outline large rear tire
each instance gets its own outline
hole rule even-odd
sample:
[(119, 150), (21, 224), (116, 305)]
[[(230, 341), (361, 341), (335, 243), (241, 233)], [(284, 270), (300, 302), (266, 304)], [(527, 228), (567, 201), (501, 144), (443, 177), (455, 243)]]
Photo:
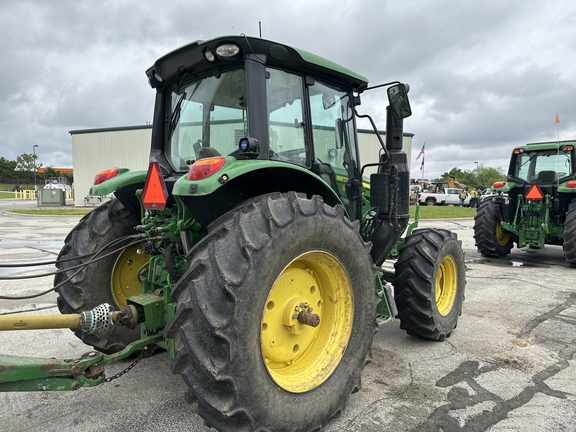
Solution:
[(481, 202), (474, 219), (474, 231), (475, 245), (482, 256), (491, 257), (504, 257), (508, 255), (513, 247), (513, 235), (502, 228), (502, 224), (497, 212), (497, 204), (494, 199), (486, 199)]
[(465, 288), (465, 267), (463, 251), (455, 233), (439, 229), (420, 229), (412, 232), (399, 252), (399, 258), (395, 265), (396, 275), (393, 283), (400, 327), (410, 335), (430, 340), (441, 341), (450, 336), (461, 314)]
[(564, 255), (566, 260), (571, 266), (576, 267), (576, 200), (573, 200), (569, 206), (566, 215), (564, 226), (563, 243), (563, 247)]
[[(371, 264), (368, 245), (360, 238), (358, 224), (347, 219), (341, 206), (329, 207), (318, 196), (308, 199), (292, 192), (287, 194), (273, 194), (259, 197), (224, 215), (209, 227), (209, 233), (189, 254), (190, 269), (178, 282), (172, 294), (179, 302), (176, 314), (168, 329), (169, 336), (174, 338), (176, 350), (173, 371), (182, 375), (190, 390), (199, 400), (198, 411), (208, 425), (222, 431), (316, 431), (343, 409), (351, 393), (359, 389), (361, 374), (366, 363), (376, 325), (376, 308), (378, 300), (375, 291), (376, 270)], [(320, 321), (318, 327), (302, 324), (296, 316), (303, 311), (316, 315)]]
[[(57, 302), (61, 313), (77, 313), (89, 310), (103, 303), (108, 303), (118, 310), (126, 306), (126, 298), (141, 292), (141, 285), (137, 273), (140, 268), (149, 258), (145, 255), (137, 254), (137, 246), (132, 246), (86, 266), (75, 276), (57, 289), (59, 295)], [(103, 204), (84, 216), (66, 238), (65, 243), (58, 257), (58, 269), (64, 270), (88, 261), (89, 257), (74, 259), (81, 256), (97, 252), (113, 240), (136, 233), (134, 228), (138, 223), (118, 200), (114, 199)], [(87, 344), (104, 353), (113, 353), (121, 350), (129, 343), (141, 337), (139, 327), (132, 330), (122, 327), (112, 327), (106, 336), (100, 337), (75, 331), (75, 334)], [(73, 269), (55, 275), (54, 286), (58, 285), (79, 270)], [(66, 262), (59, 262), (65, 259), (73, 259)]]

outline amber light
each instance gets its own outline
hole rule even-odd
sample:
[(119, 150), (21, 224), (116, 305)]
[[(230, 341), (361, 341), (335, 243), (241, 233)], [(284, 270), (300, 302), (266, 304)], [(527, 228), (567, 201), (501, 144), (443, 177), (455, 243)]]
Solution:
[(496, 189), (498, 189), (503, 188), (506, 184), (506, 182), (504, 181), (497, 181), (499, 182), (495, 182), (492, 187)]
[(197, 160), (191, 167), (188, 175), (188, 179), (193, 181), (197, 180), (201, 180), (206, 178), (214, 174), (220, 170), (225, 164), (226, 160), (222, 157), (213, 157), (211, 158), (205, 158)]
[(98, 172), (95, 177), (94, 180), (94, 185), (98, 185), (116, 176), (120, 172), (119, 168), (108, 168), (110, 169), (105, 169)]
[(168, 192), (158, 162), (154, 162), (150, 164), (142, 195), (143, 206), (145, 209), (156, 210), (163, 210), (165, 209), (168, 196)]

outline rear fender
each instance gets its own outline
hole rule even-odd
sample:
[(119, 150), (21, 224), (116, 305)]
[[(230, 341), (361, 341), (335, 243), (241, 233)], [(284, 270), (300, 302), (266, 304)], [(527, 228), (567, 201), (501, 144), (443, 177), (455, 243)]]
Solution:
[(114, 192), (116, 197), (132, 215), (135, 219), (140, 220), (141, 214), (139, 201), (136, 195), (136, 191), (143, 188), (147, 174), (147, 170), (130, 170), (126, 168), (120, 168), (120, 173), (114, 177), (90, 188), (89, 194), (95, 196), (104, 196)]
[(130, 170), (127, 168), (120, 168), (120, 172), (116, 176), (105, 181), (97, 185), (93, 185), (90, 189), (89, 194), (93, 196), (103, 196), (114, 192), (119, 189), (136, 184), (144, 184), (148, 170)]
[(232, 157), (226, 157), (226, 162), (222, 168), (212, 175), (201, 180), (189, 180), (187, 175), (180, 178), (176, 181), (172, 190), (173, 194), (179, 198), (205, 229), (214, 220), (243, 202), (257, 196), (275, 192), (287, 192), (292, 191), (304, 193), (308, 197), (315, 195), (321, 196), (328, 205), (344, 204), (338, 195), (322, 178), (303, 167), (283, 162), (260, 160), (237, 160)]

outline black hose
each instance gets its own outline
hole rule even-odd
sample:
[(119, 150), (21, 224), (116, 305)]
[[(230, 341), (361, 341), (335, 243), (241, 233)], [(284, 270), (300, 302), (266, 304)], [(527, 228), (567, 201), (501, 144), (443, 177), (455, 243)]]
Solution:
[[(134, 235), (126, 236), (115, 240), (109, 243), (95, 253), (94, 253), (92, 258), (85, 263), (77, 266), (49, 274), (45, 274), (41, 276), (49, 276), (56, 273), (67, 271), (78, 268), (73, 274), (50, 289), (39, 293), (26, 296), (0, 296), (0, 299), (5, 300), (23, 300), (40, 297), (56, 290), (61, 286), (69, 281), (82, 271), (83, 268), (89, 265), (113, 254), (121, 250), (150, 239), (142, 238), (138, 239), (143, 234), (136, 234)], [(102, 252), (118, 243), (125, 241), (132, 238), (137, 238), (135, 240), (112, 251), (100, 257), (98, 257)], [(22, 279), (21, 277), (16, 279)]]
[(176, 244), (171, 242), (165, 250), (165, 263), (168, 274), (169, 274), (174, 282), (176, 282), (182, 277), (183, 273), (178, 269), (174, 260), (174, 256)]

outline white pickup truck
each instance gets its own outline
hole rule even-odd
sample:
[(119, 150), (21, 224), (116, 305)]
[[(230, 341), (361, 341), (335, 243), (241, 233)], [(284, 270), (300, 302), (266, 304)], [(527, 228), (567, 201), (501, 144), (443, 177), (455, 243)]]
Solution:
[[(455, 188), (446, 188), (443, 193), (421, 192), (418, 195), (418, 202), (429, 206), (438, 205), (459, 205), (459, 195), (463, 189)], [(470, 194), (466, 193), (466, 198), (464, 201), (464, 206), (470, 206)]]

